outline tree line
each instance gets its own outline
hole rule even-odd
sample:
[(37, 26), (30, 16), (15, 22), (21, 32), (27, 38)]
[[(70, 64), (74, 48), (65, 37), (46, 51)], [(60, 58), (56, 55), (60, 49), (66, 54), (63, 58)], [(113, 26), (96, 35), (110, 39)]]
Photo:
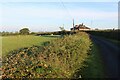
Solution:
[(62, 31), (49, 32), (32, 32), (28, 29), (30, 28), (25, 28), (21, 29), (17, 32), (4, 32), (6, 31), (0, 32), (0, 36), (5, 36), (18, 35), (39, 35), (37, 36), (42, 35), (49, 35), (53, 34), (54, 35), (67, 35), (76, 33), (71, 31), (67, 31), (63, 28), (65, 27), (60, 27), (60, 30)]
[(22, 29), (21, 29), (17, 32), (4, 32), (6, 31), (0, 32), (0, 36), (4, 36), (17, 35), (28, 35), (35, 34), (35, 32), (30, 32), (29, 28), (24, 28)]
[(118, 40), (120, 40), (120, 36), (119, 33), (120, 35), (120, 30), (119, 29), (117, 30), (103, 30), (91, 31), (86, 31), (87, 33), (97, 36), (99, 36), (111, 39), (116, 40), (120, 41)]

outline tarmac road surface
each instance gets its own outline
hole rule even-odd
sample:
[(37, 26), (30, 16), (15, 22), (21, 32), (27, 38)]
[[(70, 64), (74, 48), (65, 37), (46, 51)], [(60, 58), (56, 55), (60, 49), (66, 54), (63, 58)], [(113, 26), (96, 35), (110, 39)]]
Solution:
[(105, 67), (105, 78), (119, 78), (119, 70), (118, 67), (119, 69), (119, 64), (120, 62), (119, 61), (120, 47), (119, 47), (106, 39), (99, 37), (91, 35), (90, 36), (91, 40), (99, 47), (101, 57), (102, 57), (103, 64)]

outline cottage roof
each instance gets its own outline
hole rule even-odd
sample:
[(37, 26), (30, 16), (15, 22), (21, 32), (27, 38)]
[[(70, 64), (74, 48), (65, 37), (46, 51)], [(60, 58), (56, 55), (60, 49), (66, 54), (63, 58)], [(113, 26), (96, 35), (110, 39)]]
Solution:
[(72, 27), (71, 30), (76, 29), (76, 30), (79, 29), (77, 30), (84, 29), (90, 29), (90, 28), (85, 26), (85, 25), (82, 24), (84, 23), (77, 25), (75, 25), (73, 29)]
[(81, 26), (78, 28), (83, 29), (91, 29), (85, 26)]

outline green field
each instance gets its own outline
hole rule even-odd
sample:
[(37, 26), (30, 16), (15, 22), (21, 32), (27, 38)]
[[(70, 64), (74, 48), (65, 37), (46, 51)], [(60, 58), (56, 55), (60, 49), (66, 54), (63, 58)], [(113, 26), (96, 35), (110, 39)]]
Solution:
[(49, 41), (53, 39), (56, 39), (56, 37), (50, 37), (52, 36), (48, 37), (40, 36), (26, 35), (20, 35), (16, 36), (6, 36), (2, 37), (2, 55), (4, 56), (5, 55), (10, 51), (20, 48), (25, 47), (29, 47), (33, 45), (40, 45), (44, 42)]

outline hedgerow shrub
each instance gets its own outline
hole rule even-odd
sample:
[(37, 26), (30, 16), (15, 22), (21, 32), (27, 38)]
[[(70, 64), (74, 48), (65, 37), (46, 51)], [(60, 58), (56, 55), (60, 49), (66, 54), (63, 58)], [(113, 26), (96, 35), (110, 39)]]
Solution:
[(3, 63), (2, 68), (3, 74), (3, 78), (71, 78), (77, 70), (83, 67), (84, 65), (83, 61), (84, 62), (89, 56), (88, 53), (90, 49), (91, 42), (89, 38), (88, 34), (84, 33), (85, 32), (81, 32), (73, 35), (66, 36), (63, 38), (58, 39), (50, 42), (49, 43), (47, 46), (39, 47), (41, 46), (35, 46), (26, 48), (22, 48), (18, 50), (12, 52), (8, 55), (3, 58)]
[(120, 35), (120, 30), (100, 30), (96, 31), (86, 31), (89, 33), (93, 35), (99, 36), (111, 39), (116, 40), (120, 41), (118, 40), (120, 40), (120, 36), (119, 33)]

